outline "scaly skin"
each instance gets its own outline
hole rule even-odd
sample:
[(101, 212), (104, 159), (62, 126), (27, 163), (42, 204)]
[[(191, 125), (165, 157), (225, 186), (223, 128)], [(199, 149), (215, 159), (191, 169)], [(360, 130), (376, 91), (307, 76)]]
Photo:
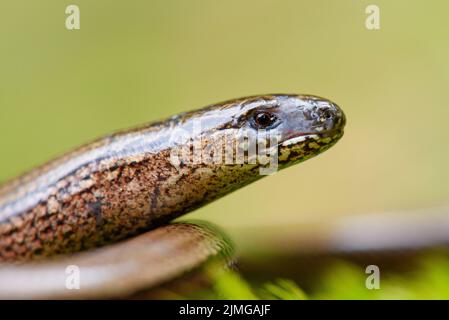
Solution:
[[(190, 163), (181, 162), (178, 167), (174, 165), (171, 157), (173, 149), (185, 146), (188, 142), (177, 139), (178, 132), (184, 131), (191, 132), (193, 140), (201, 138), (199, 146), (200, 150), (207, 150), (223, 137), (231, 138), (234, 148), (238, 144), (235, 137), (244, 130), (254, 133), (257, 129), (266, 129), (280, 137), (277, 147), (280, 169), (305, 160), (322, 152), (334, 144), (342, 136), (345, 119), (343, 112), (334, 103), (319, 97), (300, 95), (269, 95), (243, 98), (225, 102), (176, 116), (163, 121), (106, 136), (44, 165), (0, 187), (0, 261), (20, 261), (79, 251), (124, 239), (161, 225), (181, 215), (210, 202), (262, 177), (258, 169), (267, 166), (258, 161), (252, 164)], [(254, 116), (262, 111), (275, 116), (275, 123), (266, 127), (257, 124)], [(197, 132), (192, 130), (197, 122), (201, 122), (201, 130)]]
[[(233, 254), (233, 245), (222, 232), (212, 224), (198, 223), (172, 223), (115, 244), (66, 256), (62, 256), (57, 259), (44, 260), (32, 263), (12, 264), (5, 263), (0, 265), (0, 299), (50, 299), (125, 298), (137, 293), (142, 292), (169, 281), (189, 272), (199, 274), (203, 271), (199, 266), (211, 267), (215, 265), (223, 265), (231, 261)], [(69, 266), (76, 266), (79, 271), (80, 290), (67, 290), (66, 284), (68, 276), (71, 272)]]

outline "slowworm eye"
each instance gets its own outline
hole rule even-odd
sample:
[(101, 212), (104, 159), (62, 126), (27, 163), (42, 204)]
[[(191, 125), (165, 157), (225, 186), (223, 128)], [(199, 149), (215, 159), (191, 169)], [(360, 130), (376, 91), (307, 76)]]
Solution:
[(326, 119), (331, 119), (333, 115), (331, 110), (327, 109), (325, 111), (324, 109), (323, 116)]
[(277, 117), (273, 114), (269, 112), (265, 111), (261, 111), (263, 112), (258, 112), (253, 115), (253, 122), (256, 128), (259, 129), (265, 129), (270, 127), (277, 121)]

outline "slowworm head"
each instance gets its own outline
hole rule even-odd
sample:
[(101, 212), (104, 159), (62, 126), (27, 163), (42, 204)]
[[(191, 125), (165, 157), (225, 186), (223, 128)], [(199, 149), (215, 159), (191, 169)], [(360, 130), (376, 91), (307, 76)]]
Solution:
[(287, 166), (312, 157), (326, 150), (336, 143), (343, 135), (346, 119), (342, 110), (334, 103), (326, 99), (315, 96), (307, 95), (275, 95), (276, 102), (275, 107), (267, 110), (268, 114), (272, 115), (276, 120), (273, 125), (274, 134), (279, 136), (278, 148), (279, 162), (280, 166)]
[[(176, 119), (178, 124), (187, 132), (194, 133), (185, 138), (184, 142), (193, 141), (199, 139), (203, 156), (209, 156), (209, 163), (222, 164), (242, 164), (242, 159), (238, 156), (244, 154), (244, 163), (265, 166), (269, 163), (273, 166), (273, 160), (282, 168), (307, 159), (324, 151), (337, 142), (343, 136), (343, 129), (346, 121), (343, 111), (334, 103), (326, 99), (310, 95), (275, 94), (271, 95), (254, 96), (233, 100), (210, 106), (195, 112), (187, 113)], [(274, 156), (273, 149), (277, 151), (274, 159), (267, 160), (267, 156)], [(194, 146), (189, 150), (195, 150)]]

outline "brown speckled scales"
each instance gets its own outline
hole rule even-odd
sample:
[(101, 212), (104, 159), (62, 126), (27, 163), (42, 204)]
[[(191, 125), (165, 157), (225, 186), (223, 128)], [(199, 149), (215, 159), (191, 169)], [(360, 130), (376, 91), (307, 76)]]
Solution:
[[(293, 95), (272, 95), (237, 99), (176, 116), (161, 122), (107, 136), (47, 164), (0, 187), (0, 261), (20, 261), (79, 251), (117, 241), (156, 227), (262, 177), (259, 171), (261, 164), (183, 163), (178, 167), (173, 166), (170, 156), (173, 149), (187, 143), (175, 140), (178, 130), (191, 131), (196, 122), (201, 123), (201, 130), (192, 135), (193, 139), (201, 138), (199, 147), (203, 150), (216, 142), (216, 136), (227, 136), (234, 137), (242, 130), (269, 129), (280, 137), (278, 148), (280, 168), (305, 160), (329, 148), (342, 136), (345, 120), (342, 111), (332, 102), (315, 96)], [(256, 117), (261, 113), (270, 115), (264, 120)], [(263, 121), (272, 121), (265, 127)]]
[[(208, 224), (175, 223), (163, 226), (131, 239), (126, 240), (117, 244), (79, 253), (75, 255), (58, 259), (30, 264), (0, 266), (0, 299), (13, 299), (17, 298), (36, 299), (124, 298), (158, 285), (179, 275), (195, 269), (199, 265), (211, 260), (218, 263), (228, 262), (232, 257), (232, 246), (217, 228)], [(80, 276), (79, 290), (66, 290), (67, 266), (76, 266)], [(165, 252), (159, 249), (165, 247)]]

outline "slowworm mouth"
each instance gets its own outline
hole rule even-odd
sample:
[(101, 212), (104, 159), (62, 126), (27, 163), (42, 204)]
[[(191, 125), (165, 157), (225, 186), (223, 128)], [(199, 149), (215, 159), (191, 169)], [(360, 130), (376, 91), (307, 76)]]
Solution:
[(337, 136), (342, 137), (343, 133), (344, 132), (342, 128), (319, 132), (306, 132), (295, 135), (281, 143), (281, 146), (288, 146), (293, 145), (306, 140), (307, 139), (314, 139), (331, 138)]

